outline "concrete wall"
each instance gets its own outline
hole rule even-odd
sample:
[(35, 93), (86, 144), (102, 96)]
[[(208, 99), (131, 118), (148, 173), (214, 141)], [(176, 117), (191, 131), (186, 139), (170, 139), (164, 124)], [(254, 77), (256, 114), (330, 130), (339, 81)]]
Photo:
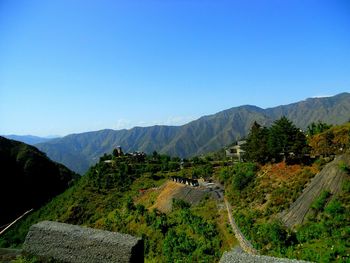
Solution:
[(103, 263), (106, 262), (144, 262), (143, 246), (143, 242), (141, 238), (137, 238), (130, 235), (106, 231), (49, 221), (43, 221), (31, 227), (26, 238), (23, 248), (24, 253), (34, 255), (45, 260), (53, 259), (60, 262), (72, 262), (76, 263), (80, 262), (84, 263), (97, 262)]
[(224, 200), (228, 213), (229, 221), (232, 228), (234, 232), (235, 236), (239, 243), (241, 248), (247, 253), (252, 254), (258, 254), (258, 253), (254, 248), (251, 243), (247, 240), (235, 222), (235, 221), (232, 215), (232, 211), (231, 206), (225, 197)]

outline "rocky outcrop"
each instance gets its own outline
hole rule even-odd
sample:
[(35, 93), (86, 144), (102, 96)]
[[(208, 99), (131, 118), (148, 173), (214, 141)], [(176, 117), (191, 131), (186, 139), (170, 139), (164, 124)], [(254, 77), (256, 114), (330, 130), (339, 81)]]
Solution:
[(100, 230), (61, 223), (48, 221), (43, 221), (31, 227), (24, 243), (23, 248), (24, 253), (36, 256), (40, 258), (48, 261), (52, 259), (59, 262), (85, 263), (96, 262), (104, 263), (117, 262), (144, 262), (143, 245), (142, 239), (134, 237), (130, 235)]
[(295, 202), (291, 206), (287, 211), (285, 211), (280, 215), (283, 222), (289, 227), (293, 227), (297, 225), (302, 223), (306, 215), (315, 199), (319, 196), (322, 191), (328, 191), (333, 195), (337, 193), (341, 190), (341, 186), (346, 177), (346, 173), (340, 169), (340, 164), (345, 164), (350, 166), (350, 154), (344, 154), (337, 157), (331, 162), (326, 165), (311, 181), (309, 185), (305, 188), (303, 192)]

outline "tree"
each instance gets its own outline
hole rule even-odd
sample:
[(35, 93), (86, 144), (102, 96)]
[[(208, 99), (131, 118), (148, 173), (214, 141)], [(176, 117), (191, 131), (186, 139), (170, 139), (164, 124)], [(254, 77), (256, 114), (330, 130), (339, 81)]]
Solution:
[(307, 128), (307, 135), (309, 136), (313, 136), (317, 134), (321, 133), (331, 128), (333, 126), (326, 123), (324, 123), (320, 121), (316, 123), (314, 122), (312, 122)]
[(268, 144), (268, 150), (272, 157), (275, 161), (279, 161), (283, 159), (287, 160), (287, 161), (295, 159), (301, 159), (306, 152), (308, 151), (307, 146), (306, 137), (303, 132), (299, 129), (290, 121), (286, 117), (282, 117), (282, 118), (274, 122), (274, 123), (269, 130)]
[(269, 132), (267, 128), (262, 126), (256, 122), (254, 122), (250, 131), (247, 138), (246, 143), (244, 146), (245, 153), (243, 158), (249, 161), (261, 163), (265, 163), (269, 158), (268, 149), (267, 145)]

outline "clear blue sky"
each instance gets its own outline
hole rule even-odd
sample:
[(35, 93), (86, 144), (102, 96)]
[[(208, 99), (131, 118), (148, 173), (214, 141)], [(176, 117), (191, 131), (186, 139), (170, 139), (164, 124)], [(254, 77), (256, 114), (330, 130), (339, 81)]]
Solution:
[(118, 129), (159, 124), (179, 125), (199, 117), (244, 104), (253, 104), (264, 108), (295, 102), (309, 97), (330, 95), (350, 91), (350, 1), (346, 0), (255, 0), (228, 1), (220, 0), (62, 0), (39, 1), (31, 0), (0, 0), (0, 134), (63, 135), (106, 128)]

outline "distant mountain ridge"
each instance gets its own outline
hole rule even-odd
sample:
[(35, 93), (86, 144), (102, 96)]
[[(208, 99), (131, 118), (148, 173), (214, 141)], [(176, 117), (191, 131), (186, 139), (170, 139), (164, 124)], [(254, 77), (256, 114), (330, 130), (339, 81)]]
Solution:
[(41, 137), (29, 135), (1, 135), (4, 137), (8, 139), (19, 141), (30, 145), (34, 145), (40, 143), (46, 142), (54, 138), (45, 137)]
[(99, 157), (105, 153), (111, 152), (118, 144), (126, 151), (143, 151), (149, 153), (155, 150), (159, 152), (175, 156), (188, 157), (217, 150), (233, 142), (246, 136), (253, 122), (256, 121), (263, 125), (269, 125), (275, 120), (283, 116), (293, 121), (298, 127), (305, 129), (311, 122), (322, 121), (332, 124), (342, 124), (350, 119), (350, 93), (342, 93), (332, 97), (318, 98), (312, 98), (292, 104), (265, 109), (249, 105), (240, 106), (225, 110), (212, 115), (204, 116), (183, 126), (167, 126), (135, 127), (131, 129), (115, 130), (108, 129), (77, 134), (73, 134), (35, 145), (54, 160), (62, 163), (73, 170), (83, 174), (90, 165), (98, 161)]

